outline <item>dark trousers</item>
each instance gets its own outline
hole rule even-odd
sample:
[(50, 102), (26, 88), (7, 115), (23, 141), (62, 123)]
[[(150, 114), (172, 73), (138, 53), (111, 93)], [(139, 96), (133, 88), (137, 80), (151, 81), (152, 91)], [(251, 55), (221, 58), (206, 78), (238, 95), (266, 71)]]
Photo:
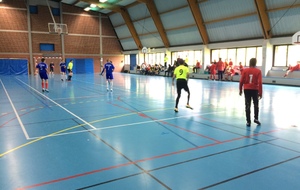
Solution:
[(245, 100), (245, 105), (246, 119), (247, 123), (251, 123), (251, 101), (253, 101), (254, 107), (254, 119), (258, 120), (259, 109), (258, 98), (258, 90), (252, 90), (246, 89), (244, 90)]
[(222, 80), (223, 78), (223, 71), (218, 70), (218, 80)]
[(181, 90), (183, 89), (188, 93), (187, 100), (187, 104), (189, 104), (190, 94), (189, 88), (187, 84), (187, 80), (183, 79), (177, 79), (176, 83), (177, 89), (177, 96), (175, 106), (175, 108), (179, 108), (178, 107), (179, 100), (181, 96)]

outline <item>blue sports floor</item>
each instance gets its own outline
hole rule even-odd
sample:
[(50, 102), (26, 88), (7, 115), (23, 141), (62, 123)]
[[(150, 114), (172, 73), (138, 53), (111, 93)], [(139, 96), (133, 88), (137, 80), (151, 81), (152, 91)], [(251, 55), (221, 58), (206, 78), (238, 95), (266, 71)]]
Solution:
[(98, 74), (76, 74), (71, 82), (61, 82), (59, 74), (49, 79), (49, 93), (42, 93), (40, 79), (36, 76), (0, 76), (0, 190), (28, 189), (41, 190), (71, 190), (76, 189), (109, 190), (162, 190), (166, 189), (183, 190), (209, 189), (216, 190), (295, 190), (300, 189), (300, 87), (264, 85), (263, 98), (260, 102), (260, 116), (261, 126), (253, 125), (249, 128), (245, 127), (244, 97), (239, 96), (238, 82), (225, 82), (189, 79), (191, 94), (190, 104), (195, 110), (185, 108), (187, 94), (183, 92), (179, 104), (179, 113), (173, 112), (176, 95), (176, 88), (172, 86), (171, 78), (156, 76), (149, 76), (115, 73), (113, 92), (107, 92), (104, 78)]

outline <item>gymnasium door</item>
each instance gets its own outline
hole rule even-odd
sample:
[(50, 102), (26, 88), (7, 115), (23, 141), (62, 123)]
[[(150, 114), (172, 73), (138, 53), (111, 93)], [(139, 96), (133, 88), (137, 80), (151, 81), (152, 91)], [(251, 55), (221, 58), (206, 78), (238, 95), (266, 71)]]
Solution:
[(67, 60), (66, 58), (66, 62), (67, 66), (71, 59), (73, 60), (73, 73), (78, 74), (83, 74), (94, 73), (94, 64), (93, 59), (89, 58), (85, 59), (76, 59), (68, 58)]
[(28, 60), (22, 59), (0, 59), (0, 75), (28, 75)]
[(135, 70), (136, 64), (137, 66), (136, 58), (136, 54), (130, 54), (130, 70)]

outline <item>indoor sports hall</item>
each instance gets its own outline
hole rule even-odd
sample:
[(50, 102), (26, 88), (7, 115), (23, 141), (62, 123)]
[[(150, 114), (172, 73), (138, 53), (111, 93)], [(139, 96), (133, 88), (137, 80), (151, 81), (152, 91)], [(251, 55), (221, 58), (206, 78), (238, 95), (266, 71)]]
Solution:
[[(0, 0), (0, 190), (204, 190), (300, 190), (300, 185), (300, 26), (300, 0)], [(261, 96), (259, 86), (262, 80), (262, 97), (259, 101), (258, 121), (254, 115), (254, 100), (251, 104), (251, 125), (246, 119), (245, 97), (250, 94), (245, 85), (239, 90), (240, 78), (258, 82), (256, 87), (249, 85), (255, 97)], [(191, 94), (182, 90), (177, 112), (177, 89), (188, 84)], [(176, 70), (179, 63), (182, 72)], [(111, 85), (106, 84), (113, 77)], [(250, 74), (250, 68), (256, 72)], [(171, 81), (175, 73), (176, 79)]]
[(1, 189), (147, 189), (151, 190), (166, 189), (274, 189), (299, 189), (300, 165), (300, 123), (298, 110), (300, 94), (300, 87), (272, 85), (263, 85), (264, 94), (259, 104), (261, 127), (254, 124), (247, 128), (245, 124), (244, 97), (239, 95), (238, 82), (231, 82), (190, 79), (188, 83), (191, 91), (191, 105), (193, 110), (185, 108), (187, 94), (183, 92), (179, 104), (179, 113), (173, 112), (176, 95), (176, 91), (169, 77), (137, 75), (133, 74), (115, 73), (113, 92), (106, 92), (105, 78), (98, 74), (76, 74), (71, 82), (61, 81), (59, 75), (49, 79), (49, 93), (42, 93), (39, 76), (0, 76), (1, 105), (0, 120), (0, 171)]

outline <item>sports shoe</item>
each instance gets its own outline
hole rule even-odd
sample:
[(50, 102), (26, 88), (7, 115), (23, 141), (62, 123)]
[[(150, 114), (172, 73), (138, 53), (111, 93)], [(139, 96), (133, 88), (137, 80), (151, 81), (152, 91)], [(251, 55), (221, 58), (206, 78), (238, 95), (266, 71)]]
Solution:
[(251, 123), (248, 123), (247, 121), (246, 126), (249, 127), (250, 127)]
[(261, 125), (260, 121), (258, 119), (254, 119), (254, 123), (258, 124), (256, 125)]
[(60, 80), (63, 81), (63, 79)]
[(178, 112), (178, 108), (175, 108), (174, 111), (177, 112)]
[(43, 87), (42, 92), (45, 92), (45, 89)]
[(192, 109), (193, 111), (193, 108), (189, 105), (187, 103), (186, 108)]
[(111, 92), (114, 90), (110, 89)]
[(108, 87), (107, 90), (108, 91), (109, 91)]
[(47, 92), (49, 92), (49, 90), (47, 89), (44, 90)]

